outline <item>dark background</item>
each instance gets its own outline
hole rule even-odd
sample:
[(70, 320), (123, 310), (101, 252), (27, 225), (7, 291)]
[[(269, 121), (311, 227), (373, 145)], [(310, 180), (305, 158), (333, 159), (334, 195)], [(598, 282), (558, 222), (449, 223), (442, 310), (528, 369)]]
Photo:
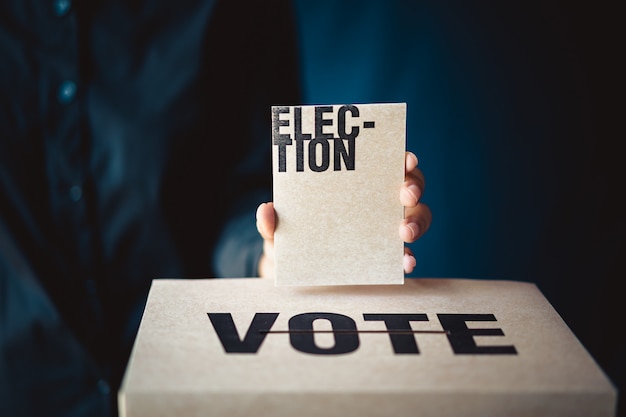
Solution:
[[(422, 239), (411, 245), (418, 259), (413, 277), (447, 277), (521, 280), (535, 282), (621, 392), (626, 381), (626, 350), (622, 284), (626, 246), (626, 223), (623, 211), (624, 176), (623, 167), (624, 116), (621, 57), (624, 53), (622, 24), (616, 6), (610, 3), (582, 3), (564, 1), (480, 2), (448, 1), (438, 2), (296, 0), (305, 103), (314, 104), (374, 102), (407, 102), (407, 148), (418, 155), (427, 183), (423, 201), (431, 206), (434, 216), (432, 227)], [(620, 417), (626, 413), (620, 399)]]

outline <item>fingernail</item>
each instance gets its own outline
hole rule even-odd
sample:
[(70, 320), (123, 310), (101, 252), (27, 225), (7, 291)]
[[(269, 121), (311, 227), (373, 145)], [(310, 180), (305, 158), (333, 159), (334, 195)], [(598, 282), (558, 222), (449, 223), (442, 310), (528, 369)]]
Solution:
[(418, 158), (417, 157), (413, 152), (409, 151), (407, 153), (407, 167), (411, 165), (412, 164), (408, 161), (412, 159), (413, 161), (410, 162), (414, 163), (416, 167), (417, 166), (419, 162)]
[(403, 188), (403, 191), (406, 195), (407, 196), (413, 200), (416, 205), (419, 200), (420, 196), (420, 190), (418, 186), (414, 184), (410, 184), (412, 185), (408, 185), (408, 187)]
[(408, 254), (404, 254), (404, 261), (403, 259), (404, 268), (405, 272), (412, 272), (416, 265), (416, 261), (415, 257)]
[(419, 228), (418, 224), (411, 222), (412, 223), (407, 223), (406, 226), (410, 231), (411, 233), (411, 238), (412, 240), (416, 239), (419, 234)]

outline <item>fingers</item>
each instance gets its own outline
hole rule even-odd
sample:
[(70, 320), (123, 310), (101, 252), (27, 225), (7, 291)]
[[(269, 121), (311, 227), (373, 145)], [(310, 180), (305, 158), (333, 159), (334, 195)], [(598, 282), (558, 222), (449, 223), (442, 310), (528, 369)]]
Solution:
[(414, 207), (405, 207), (405, 218), (400, 226), (399, 233), (404, 242), (409, 243), (413, 242), (421, 237), (429, 228), (432, 222), (432, 214), (430, 209), (425, 203), (419, 203)]
[(400, 200), (404, 207), (412, 207), (416, 206), (421, 198), (422, 194), (422, 187), (420, 187), (414, 179), (406, 179), (401, 190)]
[(264, 240), (268, 239), (273, 240), (276, 221), (276, 219), (273, 202), (269, 202), (260, 204), (256, 212), (256, 223), (257, 229), (260, 234)]
[(411, 273), (414, 269), (416, 265), (416, 259), (411, 249), (405, 246), (404, 250), (403, 265), (404, 273), (409, 274), (407, 273)]
[(417, 157), (411, 152), (406, 152), (405, 157), (405, 181), (402, 187), (400, 197), (401, 201), (405, 208), (405, 218), (400, 227), (400, 235), (405, 242), (409, 243), (415, 241), (427, 231), (432, 221), (432, 214), (428, 206), (420, 202), (425, 186), (425, 179), (421, 170), (417, 167), (418, 163)]
[(275, 276), (274, 255), (274, 234), (276, 222), (276, 219), (273, 202), (259, 204), (256, 214), (256, 222), (257, 230), (264, 240), (263, 245), (263, 253), (260, 259), (258, 267), (259, 277), (272, 278)]
[[(406, 152), (405, 157), (405, 181), (402, 187), (400, 195), (401, 202), (405, 208), (405, 217), (399, 228), (399, 234), (405, 243), (410, 243), (415, 241), (421, 237), (430, 227), (432, 220), (432, 214), (430, 208), (425, 204), (420, 201), (425, 187), (425, 179), (423, 173), (418, 167), (418, 158), (411, 152)], [(416, 265), (416, 259), (411, 249), (405, 246), (404, 250), (403, 265), (404, 272), (407, 274), (413, 272)]]
[(414, 153), (406, 151), (405, 156), (405, 172), (409, 172), (416, 168), (418, 164), (418, 159), (417, 157)]
[(417, 205), (422, 196), (425, 186), (425, 179), (421, 170), (417, 167), (418, 161), (417, 157), (412, 152), (407, 152), (405, 159), (405, 180), (401, 192), (401, 196), (400, 196), (402, 204), (406, 207), (413, 207)]
[[(421, 170), (417, 167), (418, 163), (417, 157), (412, 152), (405, 152), (405, 181), (401, 190), (400, 198), (405, 210), (405, 218), (399, 227), (399, 234), (405, 243), (411, 243), (420, 238), (429, 228), (432, 222), (432, 214), (428, 205), (420, 202), (425, 185), (425, 179)], [(276, 217), (273, 202), (259, 204), (256, 214), (256, 224), (258, 231), (264, 240), (262, 256), (259, 263), (259, 276), (264, 277), (273, 277), (275, 273), (274, 260), (274, 234), (276, 223)], [(416, 265), (416, 260), (410, 248), (406, 247), (403, 259), (403, 268), (405, 273), (411, 273)]]

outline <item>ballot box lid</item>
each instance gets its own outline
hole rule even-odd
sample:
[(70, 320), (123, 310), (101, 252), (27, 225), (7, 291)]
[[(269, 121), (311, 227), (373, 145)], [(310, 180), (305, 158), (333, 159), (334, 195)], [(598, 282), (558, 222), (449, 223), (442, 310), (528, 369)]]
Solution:
[(408, 278), (403, 285), (304, 287), (277, 287), (272, 280), (256, 278), (225, 279), (154, 279), (118, 398), (121, 417), (196, 416), (503, 416), (549, 415), (554, 416), (615, 416), (617, 392), (614, 386), (534, 283), (496, 280)]

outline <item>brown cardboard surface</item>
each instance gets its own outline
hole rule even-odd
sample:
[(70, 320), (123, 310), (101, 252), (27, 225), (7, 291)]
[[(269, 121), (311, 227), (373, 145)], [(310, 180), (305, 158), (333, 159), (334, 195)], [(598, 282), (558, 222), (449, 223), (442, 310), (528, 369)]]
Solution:
[[(616, 390), (592, 358), (533, 283), (452, 279), (407, 279), (404, 285), (308, 287), (276, 287), (271, 279), (242, 279), (154, 280), (119, 396), (121, 417), (198, 416), (460, 416), (614, 416), (616, 403)], [(408, 321), (411, 331), (431, 331), (391, 336), (385, 320), (366, 320), (364, 314), (422, 314), (422, 320)], [(230, 333), (211, 321), (210, 316), (231, 317), (236, 330), (226, 344), (219, 338)], [(253, 322), (256, 313), (277, 314), (274, 322)], [(241, 339), (251, 352), (226, 353), (226, 346), (242, 346)], [(340, 328), (351, 321), (360, 333)], [(501, 353), (483, 353), (491, 348)], [(487, 331), (492, 335), (472, 334)]]
[[(273, 107), (273, 199), (278, 220), (275, 235), (276, 273), (276, 285), (402, 284), (404, 280), (402, 259), (404, 246), (398, 232), (403, 216), (403, 208), (400, 202), (400, 190), (404, 180), (404, 166), (406, 142), (406, 103), (389, 103), (385, 104)], [(335, 151), (341, 149), (342, 145), (346, 156), (337, 155)]]

